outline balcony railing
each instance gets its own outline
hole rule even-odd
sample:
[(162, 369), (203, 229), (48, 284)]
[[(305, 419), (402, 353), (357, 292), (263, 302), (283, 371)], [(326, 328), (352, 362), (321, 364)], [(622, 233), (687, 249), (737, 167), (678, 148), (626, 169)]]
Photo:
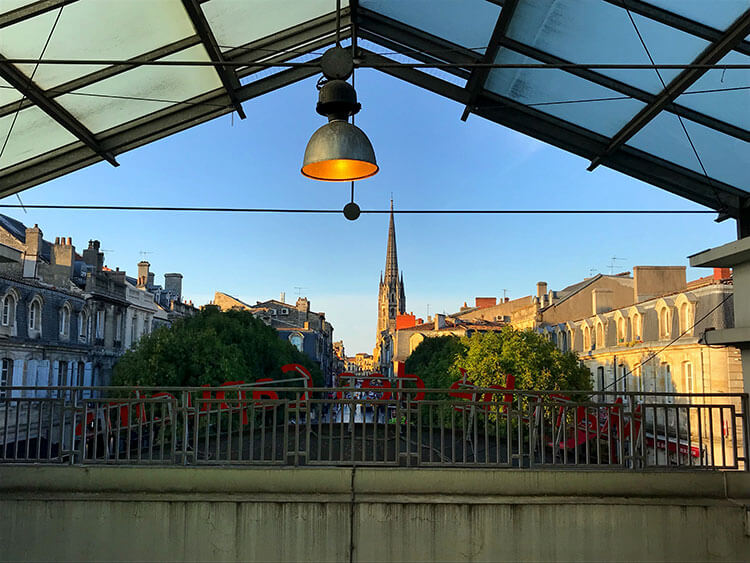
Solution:
[(86, 387), (7, 387), (0, 389), (0, 463), (95, 465), (155, 465), (178, 466), (225, 465), (328, 466), (345, 465), (523, 468), (567, 467), (585, 468), (750, 470), (746, 449), (748, 442), (748, 394), (688, 394), (609, 392), (532, 392), (491, 388), (417, 389), (299, 388), (228, 384), (220, 387), (162, 388)]

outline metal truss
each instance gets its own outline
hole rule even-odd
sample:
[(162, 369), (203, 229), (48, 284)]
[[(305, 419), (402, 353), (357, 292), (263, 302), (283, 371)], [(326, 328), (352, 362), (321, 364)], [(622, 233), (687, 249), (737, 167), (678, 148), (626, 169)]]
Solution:
[[(482, 60), (483, 63), (493, 63), (501, 46), (501, 41), (505, 36), (509, 25), (518, 4), (518, 0), (506, 0), (499, 15), (491, 37)], [(476, 67), (472, 71), (466, 87), (469, 94), (469, 98), (467, 104), (461, 117), (462, 122), (466, 120), (481, 91), (484, 87), (490, 71), (489, 67)]]
[[(201, 40), (210, 60), (220, 63), (224, 63), (224, 58), (209, 24), (197, 0), (182, 0), (183, 5), (193, 26)], [(236, 94), (236, 90), (240, 87), (240, 83), (233, 69), (220, 64), (214, 67), (237, 113), (241, 119), (245, 119), (246, 115)]]
[[(708, 70), (699, 68), (688, 68), (683, 71), (669, 83), (663, 91), (648, 105), (639, 112), (622, 128), (614, 135), (604, 151), (593, 158), (588, 169), (592, 170), (621, 147), (664, 109), (698, 80)], [(715, 64), (729, 52), (750, 33), (750, 9), (748, 9), (713, 43), (706, 48), (692, 63), (700, 65), (708, 65)]]
[[(713, 179), (631, 147), (625, 146), (608, 160), (606, 166), (691, 200), (712, 209), (723, 209), (733, 218), (737, 217), (745, 194), (742, 190)], [(474, 113), (493, 122), (503, 125), (587, 159), (591, 159), (608, 145), (608, 138), (512, 100), (484, 90), (478, 98)], [(377, 70), (401, 79), (465, 105), (469, 99), (467, 90), (414, 68), (393, 66), (393, 60), (363, 49), (363, 54), (370, 62), (390, 64)], [(722, 202), (718, 202), (715, 195), (718, 190), (722, 195)]]

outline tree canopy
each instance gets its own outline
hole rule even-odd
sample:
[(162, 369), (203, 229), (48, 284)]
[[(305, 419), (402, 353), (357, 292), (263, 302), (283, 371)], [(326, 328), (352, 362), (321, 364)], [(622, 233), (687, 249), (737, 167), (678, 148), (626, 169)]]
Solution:
[(135, 347), (124, 354), (114, 367), (113, 385), (148, 386), (186, 386), (217, 385), (229, 381), (253, 382), (261, 378), (282, 379), (281, 366), (291, 363), (302, 364), (311, 374), (316, 386), (322, 385), (323, 379), (319, 366), (285, 340), (280, 339), (276, 330), (266, 325), (247, 311), (220, 311), (215, 307), (206, 307), (196, 315), (175, 321), (171, 327), (161, 327), (148, 335), (144, 335)]
[(467, 370), (467, 379), (481, 387), (505, 384), (505, 375), (512, 374), (516, 379), (515, 388), (526, 390), (591, 390), (590, 371), (579, 363), (577, 355), (572, 352), (562, 352), (552, 343), (539, 334), (530, 330), (520, 331), (508, 326), (499, 332), (477, 333), (469, 337), (460, 338), (455, 336), (427, 338), (418, 346), (407, 360), (405, 366), (407, 373), (412, 373), (422, 378), (428, 388), (446, 388), (460, 377), (460, 368)]

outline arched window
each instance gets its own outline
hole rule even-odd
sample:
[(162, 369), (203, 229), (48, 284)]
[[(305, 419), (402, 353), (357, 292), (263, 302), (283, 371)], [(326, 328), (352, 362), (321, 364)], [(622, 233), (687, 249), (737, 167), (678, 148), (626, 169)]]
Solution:
[(680, 334), (684, 334), (689, 333), (692, 326), (692, 322), (690, 316), (690, 309), (689, 304), (686, 302), (681, 305), (680, 310), (679, 316), (680, 328)]
[(620, 317), (617, 321), (617, 329), (618, 343), (624, 343), (626, 338), (625, 323), (624, 318)]
[(87, 340), (88, 315), (85, 311), (81, 311), (78, 315), (78, 324), (77, 329), (79, 341), (86, 342)]
[(41, 324), (42, 304), (41, 300), (38, 296), (33, 298), (29, 306), (28, 327), (30, 336), (41, 334)]
[(641, 341), (643, 336), (642, 331), (642, 318), (640, 314), (637, 313), (632, 316), (632, 339), (635, 341)]
[(3, 299), (2, 308), (2, 326), (10, 326), (14, 325), (15, 321), (16, 305), (17, 302), (15, 297), (12, 293), (8, 293)]
[(69, 335), (70, 319), (70, 315), (71, 309), (69, 304), (65, 303), (61, 308), (59, 314), (59, 332), (60, 336), (67, 339)]
[(299, 352), (303, 352), (303, 347), (304, 339), (303, 335), (297, 332), (293, 332), (289, 337), (289, 340), (292, 345), (296, 347)]
[(667, 307), (663, 307), (659, 314), (659, 328), (660, 338), (668, 338), (670, 335), (670, 318), (669, 311)]
[(596, 327), (596, 339), (595, 348), (605, 348), (604, 332), (603, 323), (598, 323)]
[(583, 351), (587, 351), (592, 348), (591, 347), (591, 334), (590, 327), (586, 326), (585, 326), (583, 330)]

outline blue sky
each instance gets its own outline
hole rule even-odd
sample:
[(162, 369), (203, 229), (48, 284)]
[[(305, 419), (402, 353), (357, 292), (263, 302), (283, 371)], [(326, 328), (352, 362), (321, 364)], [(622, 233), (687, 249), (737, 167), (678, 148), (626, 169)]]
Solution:
[[(28, 225), (38, 223), (48, 239), (69, 235), (80, 252), (90, 238), (100, 239), (107, 264), (135, 274), (137, 262), (145, 255), (161, 284), (163, 272), (183, 272), (184, 295), (198, 304), (207, 303), (217, 289), (251, 302), (278, 297), (283, 290), (291, 303), (299, 286), (316, 311), (324, 311), (349, 353), (373, 350), (378, 279), (385, 262), (387, 215), (364, 215), (353, 223), (338, 215), (291, 215), (160, 213), (41, 210), (9, 212)], [(363, 209), (387, 208), (392, 192), (397, 208), (545, 208), (700, 209), (695, 204), (601, 166), (593, 173), (586, 172), (587, 161), (475, 116), (460, 122), (462, 106), (368, 68), (357, 72), (357, 90), (363, 109), (356, 120), (373, 142), (382, 172), (356, 185), (356, 200)], [(421, 216), (396, 216), (399, 263), (405, 277), (408, 310), (421, 316), (438, 311), (452, 312), (476, 296), (528, 296), (537, 281), (545, 281), (555, 290), (588, 276), (592, 270), (608, 274), (612, 257), (619, 257), (614, 271), (630, 270), (633, 265), (687, 265), (687, 255), (735, 239), (735, 222), (714, 223), (714, 215), (675, 216)], [(101, 163), (21, 193), (23, 203), (339, 208), (349, 201), (349, 185), (312, 182), (299, 173), (304, 147), (311, 133), (325, 121), (315, 111), (315, 77), (244, 104), (247, 120), (225, 117), (119, 156), (120, 168)], [(704, 270), (688, 269), (688, 279), (709, 274)], [(18, 203), (14, 195), (1, 203)]]

